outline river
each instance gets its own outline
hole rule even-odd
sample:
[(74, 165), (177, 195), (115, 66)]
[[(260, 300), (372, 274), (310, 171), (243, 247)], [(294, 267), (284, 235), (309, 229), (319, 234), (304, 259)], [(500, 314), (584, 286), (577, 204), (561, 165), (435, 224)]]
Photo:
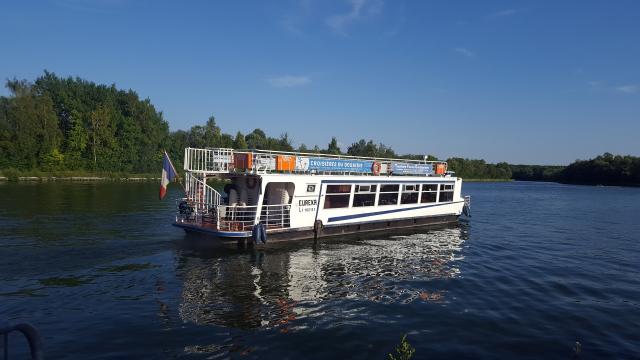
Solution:
[[(640, 358), (640, 188), (571, 186), (551, 183), (464, 183), (463, 192), (472, 196), (472, 218), (457, 225), (413, 233), (397, 233), (269, 245), (255, 249), (205, 246), (172, 225), (174, 200), (157, 201), (158, 185), (149, 183), (0, 183), (0, 321), (29, 322), (41, 331), (48, 359), (171, 358), (384, 359), (405, 334), (416, 351), (415, 358), (571, 358), (577, 340), (582, 358)], [(16, 334), (10, 336), (10, 354), (19, 359), (27, 353), (26, 342)], [(175, 186), (167, 197), (179, 196)]]

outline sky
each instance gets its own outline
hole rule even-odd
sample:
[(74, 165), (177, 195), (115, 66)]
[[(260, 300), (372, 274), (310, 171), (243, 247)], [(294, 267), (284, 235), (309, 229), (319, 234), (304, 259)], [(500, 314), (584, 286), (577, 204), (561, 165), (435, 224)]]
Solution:
[[(144, 0), (26, 0), (0, 2), (0, 79), (19, 78), (33, 80), (47, 70), (62, 76), (74, 76), (135, 91), (143, 98), (149, 98), (175, 131), (203, 124), (213, 115), (224, 132), (233, 133), (261, 128), (273, 137), (287, 132), (296, 144), (325, 147), (333, 135), (344, 150), (361, 137), (390, 146), (399, 153), (433, 154), (441, 158), (461, 157), (529, 164), (567, 164), (575, 160), (590, 158), (605, 152), (640, 156), (640, 0), (587, 1), (401, 0), (148, 1)], [(8, 95), (8, 89), (1, 88), (0, 95)]]

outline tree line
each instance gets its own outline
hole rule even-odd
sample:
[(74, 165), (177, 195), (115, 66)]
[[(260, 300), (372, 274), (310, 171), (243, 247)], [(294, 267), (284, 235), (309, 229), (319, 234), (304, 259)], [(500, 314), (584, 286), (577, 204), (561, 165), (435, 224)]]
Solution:
[[(149, 173), (158, 171), (164, 149), (168, 152), (177, 168), (181, 170), (184, 147), (224, 147), (238, 149), (257, 149), (304, 152), (387, 158), (424, 159), (423, 155), (411, 154), (399, 155), (390, 147), (372, 140), (359, 139), (343, 150), (334, 136), (325, 148), (302, 144), (295, 148), (287, 132), (274, 138), (258, 128), (248, 133), (227, 134), (222, 131), (212, 115), (203, 125), (196, 125), (187, 130), (169, 131), (168, 122), (148, 99), (141, 99), (135, 91), (117, 89), (115, 85), (98, 84), (76, 77), (61, 77), (45, 70), (35, 81), (12, 79), (5, 81), (10, 96), (0, 96), (0, 170), (14, 169), (25, 171), (35, 170), (48, 172), (71, 171)], [(490, 164), (482, 160), (453, 157), (446, 160), (459, 177), (477, 179), (506, 179), (609, 184), (612, 178), (621, 183), (639, 184), (638, 158), (605, 154), (593, 160), (576, 162), (567, 167), (530, 165), (511, 165), (505, 162)], [(434, 155), (428, 155), (428, 160), (438, 160)]]
[(633, 186), (640, 186), (640, 157), (615, 155), (609, 153), (605, 153), (591, 160), (577, 160), (562, 170), (556, 180), (565, 183), (592, 185), (610, 185)]
[[(343, 152), (334, 136), (325, 148), (302, 144), (296, 148), (287, 132), (274, 138), (258, 128), (247, 134), (238, 132), (234, 135), (222, 132), (212, 115), (203, 125), (196, 125), (187, 130), (169, 131), (168, 122), (148, 99), (141, 99), (135, 91), (117, 89), (115, 85), (96, 84), (77, 77), (60, 77), (51, 72), (46, 71), (34, 81), (11, 79), (5, 82), (10, 95), (0, 97), (0, 169), (34, 170), (50, 172), (65, 171), (122, 172), (136, 172), (143, 173), (157, 171), (162, 158), (162, 153), (165, 148), (179, 170), (182, 165), (184, 147), (225, 147), (239, 149), (261, 149), (389, 158), (423, 159), (423, 155), (399, 155), (390, 147), (372, 140), (361, 139), (352, 144)], [(452, 169), (459, 168), (463, 175), (486, 178), (496, 177), (509, 178), (509, 174), (502, 165), (485, 164), (482, 160), (455, 159)], [(429, 156), (429, 160), (436, 160), (435, 156)]]

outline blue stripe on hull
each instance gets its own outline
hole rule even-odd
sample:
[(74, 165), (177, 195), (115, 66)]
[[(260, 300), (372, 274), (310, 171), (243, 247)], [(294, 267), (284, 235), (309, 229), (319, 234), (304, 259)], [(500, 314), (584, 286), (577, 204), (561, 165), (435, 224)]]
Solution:
[(454, 204), (458, 203), (462, 203), (464, 201), (458, 201), (456, 202), (439, 203), (437, 204), (425, 205), (408, 208), (393, 209), (389, 210), (379, 211), (367, 213), (349, 215), (333, 217), (328, 218), (328, 223), (339, 221), (348, 220), (373, 216), (393, 213), (413, 210), (439, 206)]

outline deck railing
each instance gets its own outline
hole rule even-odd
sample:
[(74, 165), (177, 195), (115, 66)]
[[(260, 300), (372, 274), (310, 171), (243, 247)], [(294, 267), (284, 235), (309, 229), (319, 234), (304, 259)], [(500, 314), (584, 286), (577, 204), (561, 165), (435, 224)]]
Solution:
[[(219, 206), (217, 209), (218, 229), (221, 231), (251, 231), (256, 222), (256, 217), (259, 206)], [(264, 224), (267, 229), (280, 229), (290, 227), (290, 213), (291, 205), (284, 204), (282, 205), (262, 205), (258, 222)]]
[(221, 231), (251, 231), (256, 223), (263, 223), (268, 230), (286, 228), (290, 227), (290, 215), (291, 205), (287, 204), (279, 205), (263, 205), (258, 216), (258, 206), (254, 206), (220, 205), (212, 207), (206, 207), (207, 204), (190, 201), (185, 198), (178, 202), (178, 211), (176, 215), (176, 222), (183, 224), (190, 224), (207, 227)]

